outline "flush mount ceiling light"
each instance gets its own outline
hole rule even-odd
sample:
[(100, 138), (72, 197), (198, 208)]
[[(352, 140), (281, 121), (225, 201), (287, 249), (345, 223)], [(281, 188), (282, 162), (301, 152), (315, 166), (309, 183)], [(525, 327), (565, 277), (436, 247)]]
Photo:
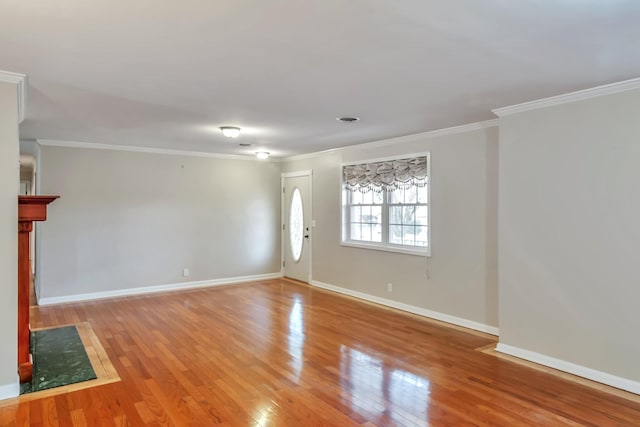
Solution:
[(270, 154), (269, 152), (256, 152), (256, 157), (259, 159), (263, 160), (269, 158)]
[(356, 117), (340, 117), (336, 119), (341, 122), (350, 123), (355, 122), (360, 120), (360, 118)]
[(231, 138), (235, 138), (239, 136), (241, 131), (240, 127), (223, 126), (219, 128), (222, 132), (224, 136)]

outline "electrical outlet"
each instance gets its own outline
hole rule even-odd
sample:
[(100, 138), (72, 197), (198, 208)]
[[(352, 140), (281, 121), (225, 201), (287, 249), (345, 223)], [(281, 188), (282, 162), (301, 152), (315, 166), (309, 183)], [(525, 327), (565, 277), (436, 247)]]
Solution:
[(188, 268), (184, 268), (183, 271), (183, 277), (188, 277), (189, 275), (189, 270)]
[(392, 292), (393, 290), (393, 285), (392, 283), (388, 283), (387, 286), (387, 288), (388, 292)]

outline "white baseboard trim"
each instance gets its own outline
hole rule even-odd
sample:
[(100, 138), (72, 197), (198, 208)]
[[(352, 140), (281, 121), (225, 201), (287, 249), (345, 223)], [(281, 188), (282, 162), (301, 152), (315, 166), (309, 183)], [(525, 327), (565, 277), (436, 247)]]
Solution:
[(282, 272), (273, 273), (217, 279), (176, 283), (170, 284), (122, 289), (82, 294), (71, 295), (56, 297), (49, 297), (38, 299), (38, 305), (43, 306), (65, 303), (86, 301), (93, 300), (153, 293), (194, 289), (257, 281), (279, 278), (283, 277)]
[(379, 304), (422, 316), (471, 329), (482, 332), (494, 335), (499, 335), (499, 328), (462, 318), (442, 313), (380, 297), (332, 285), (314, 280), (310, 280), (310, 284), (317, 287), (336, 292)]
[(640, 382), (621, 377), (556, 358), (502, 343), (498, 343), (496, 347), (496, 351), (522, 359), (559, 370), (565, 372), (594, 381), (637, 394), (640, 394)]
[(17, 378), (16, 382), (2, 385), (0, 385), (0, 400), (11, 399), (19, 396), (20, 388), (19, 381)]

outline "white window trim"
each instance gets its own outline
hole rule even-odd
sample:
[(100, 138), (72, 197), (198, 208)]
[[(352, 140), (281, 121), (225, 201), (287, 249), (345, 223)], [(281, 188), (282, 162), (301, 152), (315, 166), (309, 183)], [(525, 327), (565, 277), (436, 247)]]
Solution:
[(417, 249), (413, 250), (408, 247), (402, 247), (390, 244), (387, 245), (383, 244), (370, 243), (366, 242), (350, 241), (341, 241), (340, 246), (357, 248), (389, 252), (404, 254), (409, 255), (429, 257), (430, 255), (429, 247), (425, 250), (421, 249)]
[[(431, 257), (432, 240), (431, 235), (432, 225), (431, 216), (432, 208), (431, 201), (432, 187), (431, 164), (430, 152), (421, 152), (387, 157), (345, 162), (340, 164), (339, 172), (340, 176), (340, 228), (339, 245), (345, 247), (349, 247), (397, 253), (416, 256)], [(345, 232), (346, 210), (343, 201), (344, 181), (343, 170), (344, 166), (358, 164), (379, 162), (410, 158), (415, 157), (424, 157), (427, 156), (427, 190), (428, 222), (427, 234), (428, 244), (426, 248), (397, 245), (389, 243), (381, 243), (345, 240)], [(388, 233), (389, 224), (383, 226)], [(386, 202), (383, 206), (388, 206)]]

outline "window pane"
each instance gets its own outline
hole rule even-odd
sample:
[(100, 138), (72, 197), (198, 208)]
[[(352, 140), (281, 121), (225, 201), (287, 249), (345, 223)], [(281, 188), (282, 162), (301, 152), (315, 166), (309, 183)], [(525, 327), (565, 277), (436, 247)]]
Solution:
[(394, 190), (389, 192), (389, 203), (394, 204), (396, 204), (403, 203), (404, 199), (404, 191), (400, 189), (396, 189)]
[(416, 224), (421, 225), (428, 225), (428, 207), (426, 206), (417, 206), (416, 209)]
[(428, 191), (427, 186), (423, 186), (425, 187), (420, 187), (417, 189), (418, 195), (418, 203), (428, 203)]
[(362, 194), (360, 191), (352, 190), (351, 193), (351, 204), (361, 204), (362, 202)]
[(372, 241), (377, 242), (381, 242), (382, 240), (382, 228), (381, 224), (377, 224), (372, 226)]
[(403, 226), (402, 229), (403, 236), (402, 240), (404, 245), (415, 245), (415, 228), (412, 226)]
[(371, 207), (369, 206), (362, 206), (361, 208), (361, 212), (362, 216), (361, 217), (361, 221), (364, 223), (366, 223), (370, 222), (371, 216)]
[(372, 191), (367, 191), (367, 192), (362, 194), (362, 203), (365, 204), (372, 204)]
[(415, 244), (417, 246), (425, 246), (425, 248), (428, 244), (428, 227), (424, 226), (416, 226), (415, 229), (415, 235), (416, 239)]
[(389, 221), (390, 224), (402, 224), (402, 206), (391, 206), (389, 212), (390, 216)]
[(363, 241), (371, 241), (371, 225), (369, 224), (364, 224), (363, 222), (362, 227), (362, 233), (361, 237)]
[(351, 222), (361, 222), (361, 207), (357, 206), (355, 207), (351, 207)]
[(415, 206), (404, 206), (403, 209), (403, 224), (415, 224)]
[(373, 194), (373, 203), (376, 204), (382, 204), (383, 202), (384, 196), (384, 192), (372, 192)]
[(382, 214), (381, 216), (382, 211), (382, 207), (380, 206), (373, 206), (371, 209), (372, 221), (370, 222), (380, 224), (382, 220)]
[(361, 235), (360, 224), (358, 223), (354, 223), (356, 224), (351, 224), (350, 236), (351, 240), (361, 240)]
[(393, 244), (402, 244), (402, 226), (396, 225), (391, 225), (389, 228), (389, 242)]
[(300, 189), (295, 188), (292, 195), (292, 199), (290, 205), (289, 232), (291, 253), (293, 260), (297, 262), (300, 260), (303, 243), (303, 216), (303, 207)]
[(411, 187), (405, 190), (405, 192), (404, 203), (408, 204), (412, 204), (416, 203), (417, 195), (416, 188), (415, 186), (411, 186)]

